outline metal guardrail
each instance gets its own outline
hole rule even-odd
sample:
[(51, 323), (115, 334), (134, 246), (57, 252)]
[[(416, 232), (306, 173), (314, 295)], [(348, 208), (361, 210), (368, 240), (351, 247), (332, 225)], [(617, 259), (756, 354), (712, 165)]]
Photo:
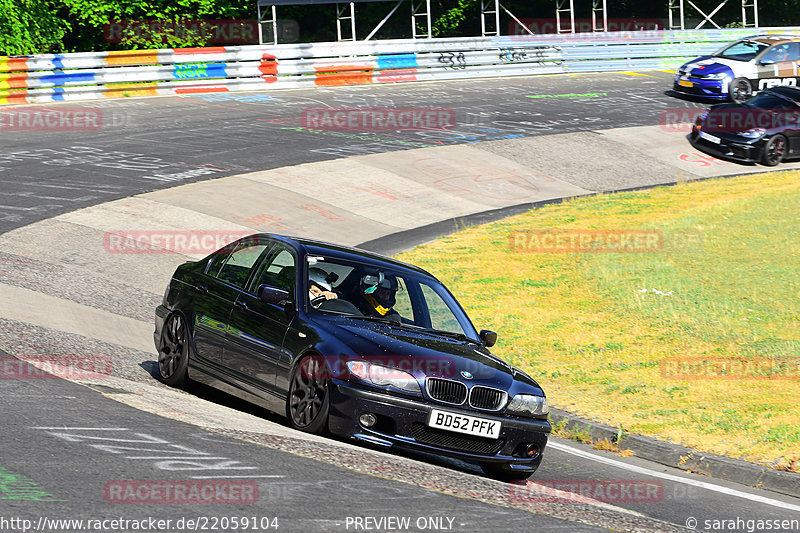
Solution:
[[(159, 95), (376, 83), (383, 83), (615, 70), (642, 70), (675, 67), (688, 59), (711, 52), (725, 43), (754, 33), (753, 29), (645, 31), (559, 35), (321, 43), (100, 52), (0, 57), (0, 104), (18, 104), (148, 95)], [(757, 32), (800, 34), (800, 28), (762, 28)]]

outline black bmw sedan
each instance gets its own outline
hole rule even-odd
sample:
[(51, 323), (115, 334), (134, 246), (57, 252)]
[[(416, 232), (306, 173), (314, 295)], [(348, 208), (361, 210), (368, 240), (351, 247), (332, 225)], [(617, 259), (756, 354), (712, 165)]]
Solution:
[(408, 448), (477, 462), (489, 476), (507, 480), (527, 478), (539, 467), (550, 429), (544, 390), (530, 377), (489, 352), (498, 335), (488, 330), (477, 331), (458, 302), (442, 283), (422, 269), (369, 252), (319, 242), (260, 233), (235, 241), (202, 260), (178, 266), (155, 313), (155, 340), (160, 376), (165, 383), (178, 387), (190, 379), (202, 382), (284, 415), (294, 428), (319, 434), (328, 432), (381, 447)]
[(785, 160), (800, 157), (800, 89), (793, 87), (775, 87), (760, 93), (743, 104), (722, 104), (713, 106), (705, 113), (698, 116), (689, 137), (690, 143), (700, 150), (720, 158), (749, 163), (761, 163), (767, 166), (774, 166)]

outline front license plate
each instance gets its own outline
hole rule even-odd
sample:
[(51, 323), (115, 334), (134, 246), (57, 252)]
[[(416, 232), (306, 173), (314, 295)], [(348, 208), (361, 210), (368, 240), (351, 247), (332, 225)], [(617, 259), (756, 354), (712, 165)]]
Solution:
[(433, 409), (428, 419), (428, 426), (449, 431), (495, 439), (499, 438), (501, 427), (501, 423), (497, 421)]
[(685, 80), (679, 80), (678, 83), (680, 86), (689, 87), (689, 88), (693, 87), (693, 82)]
[(714, 136), (704, 132), (700, 132), (700, 137), (708, 141), (716, 144), (720, 144), (721, 140), (719, 137)]

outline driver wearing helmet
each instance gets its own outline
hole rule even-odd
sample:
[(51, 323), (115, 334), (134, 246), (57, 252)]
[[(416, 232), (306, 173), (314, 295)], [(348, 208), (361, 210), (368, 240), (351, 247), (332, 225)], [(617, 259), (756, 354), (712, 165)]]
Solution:
[(361, 286), (361, 300), (357, 306), (365, 315), (386, 318), (390, 320), (400, 322), (400, 314), (392, 308), (396, 302), (395, 296), (398, 288), (397, 279), (393, 276), (384, 276), (382, 272), (377, 276), (363, 276)]
[(323, 270), (317, 267), (309, 268), (309, 301), (316, 307), (326, 300), (337, 299), (338, 295), (332, 290), (332, 286), (328, 280), (328, 274)]

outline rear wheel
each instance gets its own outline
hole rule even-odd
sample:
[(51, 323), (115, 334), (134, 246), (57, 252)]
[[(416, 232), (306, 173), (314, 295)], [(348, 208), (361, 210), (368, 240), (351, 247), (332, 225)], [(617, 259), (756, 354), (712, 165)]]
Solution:
[(749, 81), (744, 78), (736, 78), (730, 83), (729, 93), (730, 99), (735, 103), (743, 103), (751, 97), (753, 93), (752, 87)]
[(787, 143), (786, 138), (782, 135), (778, 134), (769, 139), (764, 147), (764, 150), (762, 156), (762, 163), (766, 166), (775, 166), (782, 162), (786, 154), (787, 148)]
[(293, 427), (302, 431), (315, 434), (322, 434), (327, 433), (329, 407), (330, 403), (329, 392), (329, 381), (326, 376), (325, 361), (323, 357), (315, 354), (303, 357), (295, 368), (292, 374), (287, 402), (287, 415)]
[(512, 470), (508, 465), (501, 463), (480, 463), (480, 467), (487, 476), (494, 479), (502, 481), (509, 482), (528, 479), (534, 472), (534, 470)]
[(187, 374), (189, 350), (188, 333), (185, 320), (182, 315), (175, 313), (169, 317), (164, 326), (158, 358), (158, 368), (161, 379), (167, 384), (174, 387), (183, 387), (187, 381)]

